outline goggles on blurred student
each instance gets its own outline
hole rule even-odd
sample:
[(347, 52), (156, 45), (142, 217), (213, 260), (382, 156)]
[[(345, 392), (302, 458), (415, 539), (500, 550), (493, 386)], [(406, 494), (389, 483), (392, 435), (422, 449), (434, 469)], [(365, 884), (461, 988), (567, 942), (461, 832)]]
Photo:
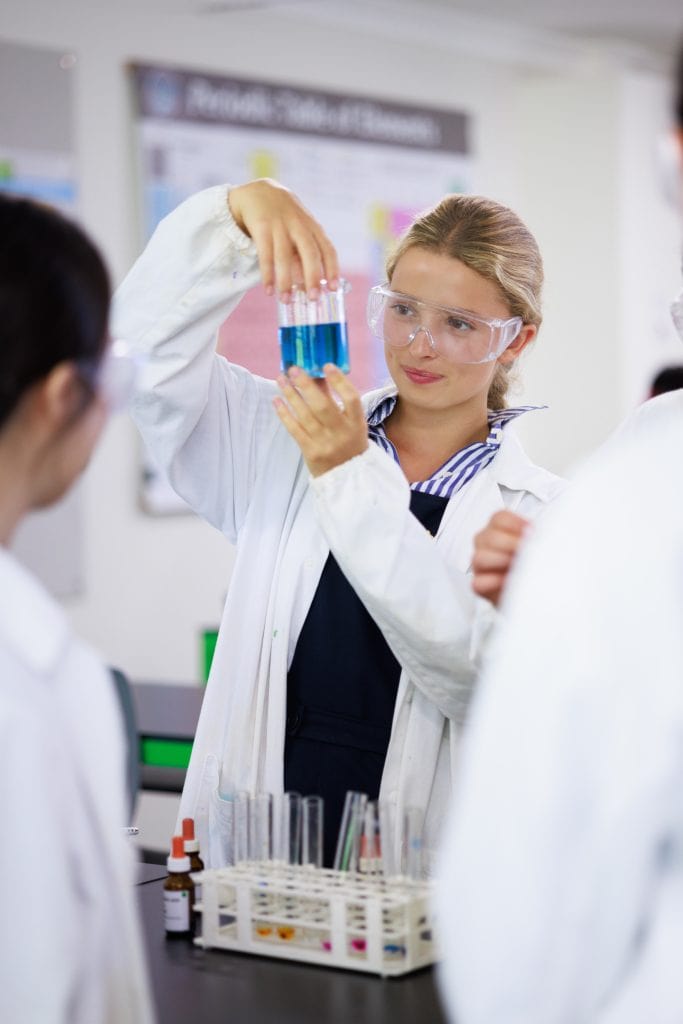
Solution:
[(671, 305), (671, 313), (674, 325), (681, 341), (683, 341), (683, 292), (682, 290)]
[(434, 351), (455, 362), (470, 364), (485, 363), (496, 359), (505, 351), (518, 335), (523, 323), (520, 317), (505, 319), (479, 317), (460, 309), (441, 306), (392, 291), (386, 286), (377, 286), (370, 289), (367, 308), (367, 322), (374, 336), (394, 348), (407, 347), (423, 332)]
[(81, 361), (78, 365), (89, 386), (102, 397), (111, 412), (117, 412), (124, 409), (132, 395), (140, 361), (132, 353), (127, 343), (121, 340), (115, 340), (110, 342), (100, 362)]

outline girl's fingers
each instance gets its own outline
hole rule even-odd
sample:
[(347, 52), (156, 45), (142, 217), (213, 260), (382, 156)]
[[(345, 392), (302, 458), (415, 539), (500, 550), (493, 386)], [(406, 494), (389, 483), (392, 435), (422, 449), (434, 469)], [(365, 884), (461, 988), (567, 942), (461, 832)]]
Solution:
[(315, 299), (319, 296), (321, 279), (324, 275), (322, 254), (316, 237), (307, 225), (296, 225), (291, 228), (291, 239), (302, 266), (304, 286), (310, 299)]
[(474, 542), (474, 547), (476, 552), (492, 551), (504, 553), (510, 556), (516, 553), (520, 545), (522, 539), (521, 535), (508, 533), (489, 527), (480, 534), (475, 535)]
[(292, 279), (294, 286), (304, 287), (304, 273), (302, 264), (300, 259), (297, 254), (293, 255), (291, 267)]
[[(315, 433), (321, 426), (320, 422), (311, 406), (307, 400), (308, 395), (303, 395), (300, 390), (299, 376), (295, 377), (297, 382), (295, 387), (286, 375), (280, 375), (277, 382), (290, 409), (309, 435)], [(310, 380), (304, 371), (300, 372), (310, 384)]]
[(529, 521), (508, 510), (501, 510), (492, 516), (487, 525), (474, 536), (474, 551), (495, 550), (506, 552), (512, 555), (518, 550), (529, 530)]
[(475, 573), (484, 572), (504, 572), (508, 570), (513, 562), (510, 553), (502, 551), (497, 551), (488, 549), (476, 552), (472, 560), (472, 567)]
[(273, 293), (275, 281), (272, 232), (268, 223), (261, 223), (253, 226), (251, 236), (256, 247), (262, 283), (269, 295)]
[(486, 598), (496, 605), (499, 602), (506, 579), (506, 574), (490, 573), (488, 574), (479, 574), (473, 578), (472, 585), (472, 589), (480, 596)]
[(289, 433), (302, 449), (310, 439), (309, 436), (299, 421), (291, 412), (286, 403), (282, 398), (277, 397), (272, 400), (273, 406), (279, 418)]
[(293, 284), (292, 272), (294, 259), (294, 253), (291, 240), (288, 233), (282, 224), (275, 222), (272, 227), (275, 283), (278, 293), (283, 296), (290, 292)]
[(287, 375), (290, 382), (320, 422), (330, 424), (338, 421), (339, 411), (325, 379), (317, 378), (311, 378), (304, 370), (297, 366), (292, 366), (289, 370)]
[(504, 531), (517, 536), (525, 535), (531, 523), (523, 517), (507, 509), (503, 509), (495, 513), (491, 518), (489, 525), (499, 530)]
[(325, 277), (333, 287), (337, 284), (338, 264), (335, 249), (322, 228), (292, 192), (272, 180), (261, 179), (231, 188), (228, 197), (228, 204), (238, 227), (255, 241), (262, 279), (267, 291), (276, 286), (280, 293), (288, 293), (293, 283), (303, 280), (308, 293), (319, 291), (321, 277)]
[(366, 420), (359, 393), (346, 375), (334, 364), (325, 364), (324, 368), (325, 378), (330, 386), (339, 396), (343, 402), (344, 414), (347, 418), (355, 423), (361, 420)]
[(322, 229), (318, 228), (316, 232), (318, 243), (322, 258), (323, 271), (323, 275), (327, 281), (330, 288), (334, 289), (338, 286), (339, 278), (339, 266), (337, 253), (332, 243)]

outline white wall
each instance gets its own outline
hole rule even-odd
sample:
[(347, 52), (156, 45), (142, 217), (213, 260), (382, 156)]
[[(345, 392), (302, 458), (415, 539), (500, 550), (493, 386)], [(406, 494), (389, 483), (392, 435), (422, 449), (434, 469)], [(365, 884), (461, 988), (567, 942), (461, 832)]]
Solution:
[[(683, 364), (683, 347), (673, 325), (669, 310), (670, 303), (681, 287), (681, 220), (675, 216), (672, 202), (665, 199), (662, 170), (657, 161), (656, 143), (661, 141), (669, 127), (671, 95), (669, 82), (647, 71), (634, 71), (622, 77), (620, 93), (620, 218), (619, 258), (620, 278), (619, 315), (621, 397), (625, 407), (631, 407), (647, 396), (644, 387), (664, 365)], [(673, 198), (680, 185), (675, 170), (671, 180)]]
[(526, 360), (522, 398), (529, 403), (548, 403), (549, 411), (524, 416), (518, 428), (535, 459), (562, 473), (604, 438), (621, 414), (616, 395), (604, 386), (618, 360), (618, 339), (613, 320), (614, 299), (618, 285), (614, 259), (617, 228), (616, 183), (618, 176), (616, 157), (617, 82), (613, 70), (597, 60), (588, 60), (568, 74), (528, 74), (517, 87), (517, 145), (521, 183), (518, 210), (537, 237), (544, 259), (546, 277), (544, 322), (535, 347)]
[[(597, 50), (589, 58), (565, 53), (557, 70), (549, 68), (551, 49), (528, 52), (520, 38), (505, 61), (491, 55), (485, 32), (464, 46), (456, 33), (434, 33), (427, 39), (402, 32), (377, 34), (376, 24), (361, 30), (339, 22), (334, 27), (263, 11), (208, 18), (173, 15), (159, 2), (160, 16), (140, 15), (132, 4), (100, 9), (95, 3), (2, 0), (0, 38), (76, 51), (77, 132), (83, 219), (104, 250), (117, 280), (135, 257), (134, 187), (124, 64), (130, 59), (156, 61), (467, 110), (473, 117), (478, 189), (516, 207), (538, 236), (547, 263), (546, 322), (536, 350), (528, 361), (524, 399), (552, 404), (552, 411), (523, 426), (533, 456), (560, 471), (600, 442), (624, 412), (624, 398), (613, 382), (620, 372), (621, 344), (618, 312), (621, 288), (618, 248), (623, 209), (620, 205), (620, 125), (622, 68)], [(137, 509), (137, 446), (133, 428), (123, 420), (112, 424), (87, 476), (85, 490), (86, 591), (68, 607), (78, 629), (135, 678), (192, 681), (198, 676), (198, 630), (218, 620), (232, 561), (232, 550), (209, 528), (189, 518), (149, 519)], [(629, 127), (651, 135), (651, 125), (636, 123)]]

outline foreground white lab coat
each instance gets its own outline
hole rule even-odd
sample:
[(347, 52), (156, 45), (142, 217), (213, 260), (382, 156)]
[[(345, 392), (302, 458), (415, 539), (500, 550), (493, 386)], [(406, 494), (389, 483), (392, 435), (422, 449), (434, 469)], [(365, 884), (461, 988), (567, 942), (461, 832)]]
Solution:
[(61, 609), (25, 569), (0, 547), (0, 787), (2, 918), (0, 933), (0, 1020), (9, 1024), (141, 1024), (153, 1021), (136, 910), (132, 851), (122, 831), (127, 821), (124, 742), (121, 712), (110, 677), (97, 657), (74, 636)]
[(463, 1024), (679, 1024), (683, 1019), (683, 443), (683, 393), (648, 401), (584, 472), (538, 528), (513, 577), (490, 664), (478, 688), (463, 744), (455, 812), (444, 848), (437, 902), (444, 959), (441, 981), (454, 1020)]
[[(202, 847), (211, 865), (221, 862), (222, 794), (242, 789), (282, 792), (287, 673), (298, 637), (330, 550), (381, 630), (403, 669), (381, 790), (383, 800), (427, 809), (426, 844), (431, 851), (448, 801), (456, 740), (476, 674), (479, 651), (493, 614), (487, 602), (475, 600), (467, 576), (474, 533), (504, 504), (531, 517), (562, 488), (560, 480), (531, 463), (508, 427), (497, 458), (449, 503), (435, 542), (409, 511), (409, 486), (397, 464), (376, 446), (312, 481), (297, 446), (280, 423), (271, 405), (277, 386), (229, 363), (214, 352), (216, 329), (258, 278), (256, 250), (230, 217), (224, 186), (193, 196), (165, 219), (115, 296), (114, 332), (150, 356), (132, 411), (147, 444), (182, 498), (237, 545), (237, 555), (182, 801), (181, 813), (196, 817)], [(276, 338), (254, 338), (254, 345), (276, 345)]]

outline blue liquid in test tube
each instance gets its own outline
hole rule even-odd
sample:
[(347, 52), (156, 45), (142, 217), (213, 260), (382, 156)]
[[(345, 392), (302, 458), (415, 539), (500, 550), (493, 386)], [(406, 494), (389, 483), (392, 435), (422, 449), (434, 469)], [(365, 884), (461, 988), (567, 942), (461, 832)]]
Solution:
[(282, 370), (286, 372), (293, 364), (302, 367), (310, 376), (323, 377), (323, 366), (327, 363), (333, 363), (346, 374), (349, 370), (348, 335), (346, 323), (335, 322), (315, 325), (305, 324), (279, 328), (279, 336)]

